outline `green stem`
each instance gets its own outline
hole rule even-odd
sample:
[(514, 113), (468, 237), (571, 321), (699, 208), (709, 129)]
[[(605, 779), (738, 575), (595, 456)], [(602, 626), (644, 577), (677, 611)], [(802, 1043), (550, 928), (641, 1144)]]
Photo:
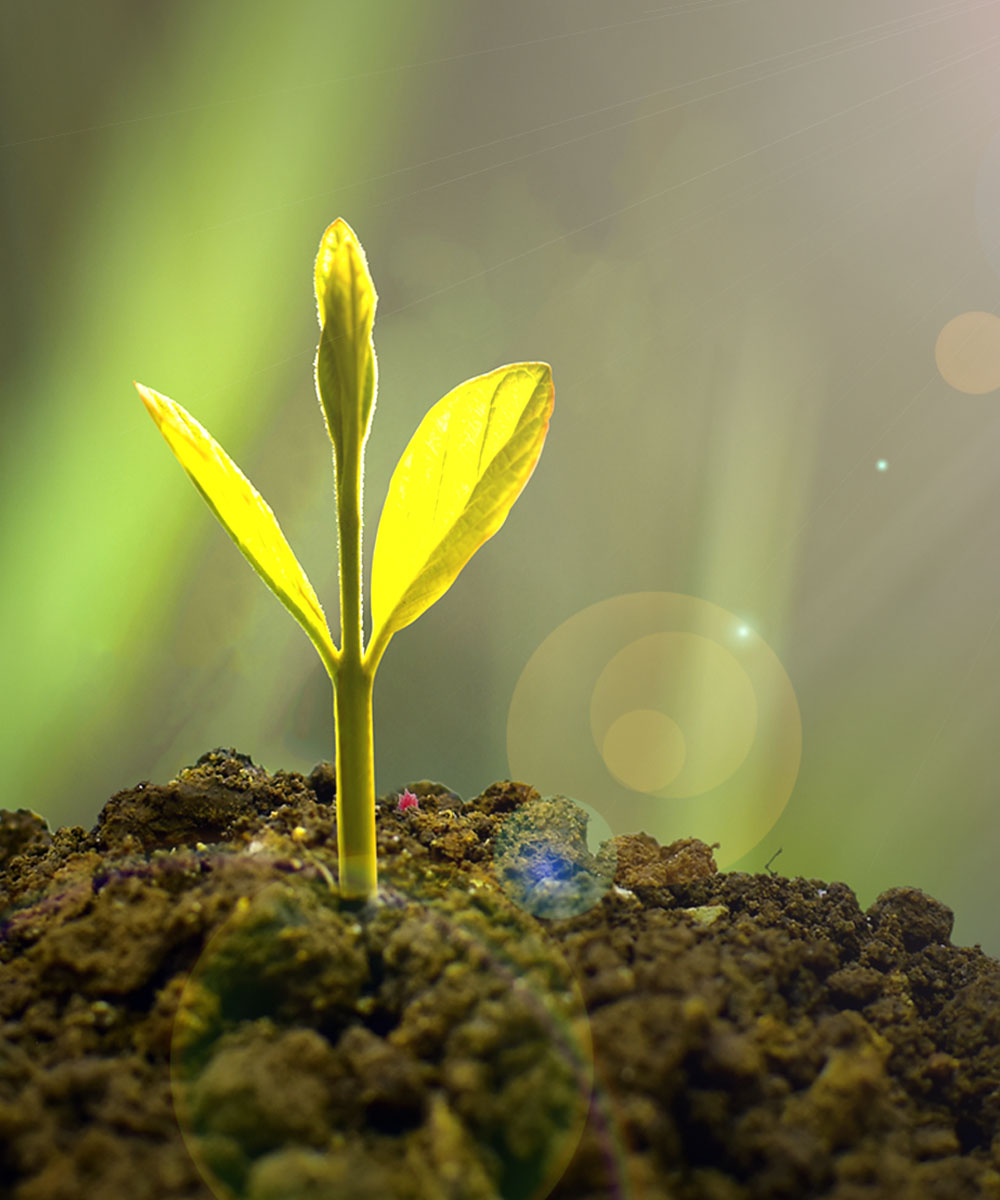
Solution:
[(373, 677), (355, 663), (347, 664), (342, 658), (335, 688), (336, 746), (336, 798), (338, 854), (341, 895), (345, 898), (366, 898), (377, 891), (373, 736)]
[(344, 898), (366, 898), (377, 891), (372, 690), (375, 672), (363, 663), (361, 533), (361, 446), (345, 448), (344, 462), (337, 464), (337, 492), (340, 580), (341, 644), (335, 684), (336, 761), (336, 796), (340, 890)]

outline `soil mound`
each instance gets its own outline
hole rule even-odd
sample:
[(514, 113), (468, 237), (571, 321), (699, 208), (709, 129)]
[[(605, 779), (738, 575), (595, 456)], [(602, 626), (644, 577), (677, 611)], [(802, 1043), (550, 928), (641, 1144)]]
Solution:
[(8, 1200), (212, 1200), (543, 1200), (980, 1200), (1000, 1194), (1000, 965), (977, 949), (951, 946), (952, 912), (916, 889), (892, 888), (864, 912), (846, 884), (716, 871), (710, 848), (690, 838), (665, 848), (640, 833), (589, 852), (579, 808), (518, 783), (500, 782), (466, 803), (438, 783), (408, 784), (418, 803), (378, 800), (379, 901), (363, 906), (338, 899), (333, 770), (323, 763), (310, 775), (265, 771), (234, 751), (214, 750), (163, 786), (146, 782), (110, 798), (94, 827), (55, 830), (30, 811), (0, 812), (0, 1196)]

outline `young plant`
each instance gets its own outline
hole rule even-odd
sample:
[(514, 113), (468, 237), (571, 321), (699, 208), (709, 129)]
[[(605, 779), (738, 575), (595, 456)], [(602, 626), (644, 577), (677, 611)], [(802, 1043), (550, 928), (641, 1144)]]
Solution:
[(372, 698), (375, 671), (393, 635), (412, 622), (445, 593), (477, 549), (498, 530), (531, 475), (541, 453), (553, 406), (552, 372), (546, 363), (522, 363), (504, 366), (460, 384), (430, 409), (416, 430), (393, 473), (377, 530), (372, 563), (372, 629), (366, 646), (363, 633), (361, 512), (364, 450), (375, 405), (378, 372), (371, 334), (377, 299), (362, 246), (347, 223), (339, 218), (324, 231), (315, 265), (315, 288), (321, 332), (315, 363), (316, 388), (333, 449), (339, 552), (341, 642), (335, 646), (320, 602), (266, 502), (212, 436), (177, 403), (141, 384), (135, 384), (152, 418), (194, 484), (245, 557), (308, 634), (333, 682), (336, 744), (336, 801), (340, 892), (346, 898), (366, 898), (377, 891)]

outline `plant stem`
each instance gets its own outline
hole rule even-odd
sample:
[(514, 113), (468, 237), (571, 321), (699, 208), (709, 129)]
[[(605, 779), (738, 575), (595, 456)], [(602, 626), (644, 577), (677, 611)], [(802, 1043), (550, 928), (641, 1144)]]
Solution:
[(375, 672), (363, 663), (361, 531), (361, 462), (363, 447), (347, 438), (342, 461), (337, 463), (337, 494), (340, 582), (341, 643), (335, 683), (336, 762), (336, 795), (338, 854), (341, 895), (346, 898), (366, 898), (377, 891), (372, 690)]
[(335, 687), (337, 840), (341, 896), (345, 898), (366, 898), (377, 891), (373, 735), (373, 679), (370, 673), (354, 662), (347, 662), (342, 658)]

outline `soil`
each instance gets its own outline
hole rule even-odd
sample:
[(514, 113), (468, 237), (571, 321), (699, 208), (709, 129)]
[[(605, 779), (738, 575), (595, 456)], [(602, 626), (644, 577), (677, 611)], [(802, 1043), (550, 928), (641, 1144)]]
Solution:
[(378, 801), (379, 900), (365, 905), (338, 899), (333, 770), (269, 774), (235, 751), (217, 750), (164, 786), (144, 782), (109, 799), (94, 829), (48, 827), (30, 811), (0, 812), (0, 1196), (5, 1200), (557, 1200), (955, 1200), (1000, 1197), (1000, 965), (977, 949), (951, 946), (952, 912), (915, 888), (888, 890), (865, 913), (845, 883), (716, 871), (711, 848), (689, 838), (664, 848), (643, 834), (616, 838), (591, 856), (579, 807), (507, 781), (466, 802), (428, 781)]

